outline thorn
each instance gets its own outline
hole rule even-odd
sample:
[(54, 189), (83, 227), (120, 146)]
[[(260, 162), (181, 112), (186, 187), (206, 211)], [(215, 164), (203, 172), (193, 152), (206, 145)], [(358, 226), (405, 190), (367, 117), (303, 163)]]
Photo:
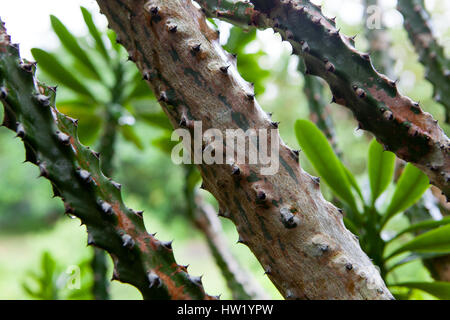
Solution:
[(88, 246), (95, 245), (95, 244), (92, 233), (88, 233), (88, 237), (87, 244)]
[(176, 33), (177, 31), (177, 25), (170, 25), (168, 29), (170, 33)]
[(321, 180), (320, 177), (313, 177), (313, 180), (316, 185), (320, 185)]
[(91, 181), (91, 174), (87, 171), (82, 169), (78, 171), (78, 173), (80, 177), (83, 181), (87, 182), (87, 183)]
[(149, 282), (149, 288), (153, 288), (153, 287), (157, 288), (161, 287), (162, 283), (160, 278), (157, 274), (152, 271), (151, 271), (147, 273), (147, 278)]
[(180, 127), (185, 127), (187, 125), (187, 121), (185, 117), (182, 117), (179, 124)]
[(272, 271), (270, 266), (269, 266), (267, 267), (266, 268), (264, 274), (265, 275), (270, 275)]
[(154, 16), (156, 16), (158, 14), (159, 10), (160, 9), (156, 6), (153, 6), (149, 8), (149, 12)]
[(391, 121), (394, 119), (394, 116), (392, 112), (391, 111), (387, 111), (385, 112), (384, 112), (383, 116), (386, 120)]
[(230, 66), (228, 65), (229, 66), (224, 66), (220, 67), (220, 70), (223, 74), (227, 74), (228, 72), (228, 70)]
[(7, 88), (3, 86), (0, 89), (0, 99), (6, 99), (7, 95), (8, 95)]
[(143, 215), (144, 211), (143, 210), (139, 211), (138, 211), (131, 209), (129, 209), (133, 212), (132, 213), (140, 217), (141, 218), (143, 218)]
[(258, 200), (265, 200), (267, 197), (265, 193), (266, 192), (261, 191), (258, 191), (257, 196)]
[(195, 53), (196, 53), (200, 52), (201, 46), (201, 44), (198, 44), (194, 46), (190, 49), (194, 52)]
[(68, 145), (70, 142), (70, 136), (67, 135), (59, 131), (57, 131), (56, 134), (59, 141), (64, 145)]
[(49, 174), (44, 163), (40, 163), (39, 166), (40, 173), (38, 177), (42, 177), (47, 178), (49, 177)]
[(173, 240), (172, 241), (162, 242), (161, 241), (161, 245), (170, 250), (172, 250), (172, 246)]
[(190, 276), (189, 274), (189, 280), (190, 278), (191, 282), (198, 286), (201, 286), (202, 284), (202, 277), (204, 276)]
[(335, 71), (335, 67), (331, 62), (327, 62), (325, 65), (326, 70), (329, 72), (333, 72)]
[(142, 79), (148, 81), (150, 80), (151, 76), (150, 77), (150, 72), (144, 72)]
[(132, 249), (134, 247), (135, 243), (135, 242), (131, 236), (127, 234), (123, 234), (125, 235), (122, 235), (123, 247), (128, 247), (126, 248)]
[(246, 96), (248, 100), (253, 101), (255, 98), (255, 94), (249, 93), (247, 93)]
[(114, 212), (113, 211), (112, 207), (109, 203), (105, 201), (99, 200), (99, 204), (102, 211), (107, 214), (110, 215)]
[(366, 93), (363, 89), (359, 88), (356, 90), (356, 94), (357, 94), (359, 98), (364, 98), (366, 97)]
[(351, 271), (353, 269), (353, 265), (349, 263), (348, 262), (345, 266), (348, 271)]
[(112, 180), (110, 180), (111, 184), (117, 189), (120, 191), (121, 191), (122, 186), (121, 184), (116, 182)]
[(336, 96), (333, 96), (331, 102), (331, 104), (338, 102), (337, 101), (335, 97)]
[(16, 137), (18, 137), (22, 139), (25, 137), (25, 131), (24, 127), (22, 123), (17, 123), (16, 135), (17, 133)]
[(272, 127), (276, 128), (277, 130), (279, 127), (280, 122), (271, 122)]
[(49, 97), (48, 97), (44, 95), (40, 94), (36, 96), (36, 100), (43, 106), (46, 107), (50, 106), (50, 101)]
[(70, 203), (64, 202), (65, 212), (65, 214), (72, 214), (74, 213), (74, 209), (68, 204)]
[(237, 244), (245, 244), (245, 242), (241, 237), (240, 235), (238, 241), (237, 239)]
[(287, 208), (282, 208), (280, 211), (281, 221), (284, 226), (288, 229), (292, 229), (296, 228), (299, 224), (300, 222), (298, 218)]
[(237, 176), (239, 176), (241, 173), (240, 169), (237, 165), (233, 165), (232, 170), (232, 175)]

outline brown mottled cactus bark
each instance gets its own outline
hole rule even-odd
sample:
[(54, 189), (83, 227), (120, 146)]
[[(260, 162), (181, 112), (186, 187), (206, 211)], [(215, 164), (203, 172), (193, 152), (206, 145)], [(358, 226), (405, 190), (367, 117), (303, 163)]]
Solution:
[[(281, 164), (277, 174), (261, 176), (261, 166), (240, 163), (228, 164), (199, 165), (206, 189), (212, 193), (219, 202), (221, 214), (234, 222), (240, 235), (241, 242), (248, 245), (282, 295), (289, 299), (393, 299), (373, 264), (360, 247), (356, 237), (345, 228), (341, 211), (323, 199), (318, 180), (305, 173), (299, 166), (298, 154), (285, 145), (277, 133), (272, 143), (280, 143), (279, 160)], [(224, 51), (220, 45), (217, 32), (211, 29), (206, 22), (204, 14), (189, 0), (97, 0), (102, 11), (144, 76), (160, 99), (160, 103), (175, 128), (182, 127), (192, 129), (193, 121), (202, 121), (203, 130), (214, 128), (223, 132), (227, 129), (274, 129), (278, 127), (260, 107), (256, 101), (251, 84), (243, 80), (237, 71), (235, 57)]]
[(308, 0), (254, 0), (250, 1), (210, 0), (198, 0), (199, 3), (209, 15), (246, 27), (272, 28), (293, 46), (294, 52), (303, 58), (310, 74), (323, 78), (329, 85), (336, 103), (348, 107), (360, 124), (361, 129), (370, 131), (386, 149), (395, 153), (398, 157), (415, 165), (429, 177), (431, 183), (439, 188), (450, 199), (450, 141), (433, 117), (428, 113), (424, 112), (418, 103), (403, 95), (398, 90), (396, 82), (381, 74), (373, 68), (370, 55), (356, 51), (353, 39), (341, 33), (334, 20), (323, 15), (320, 6), (315, 5)]

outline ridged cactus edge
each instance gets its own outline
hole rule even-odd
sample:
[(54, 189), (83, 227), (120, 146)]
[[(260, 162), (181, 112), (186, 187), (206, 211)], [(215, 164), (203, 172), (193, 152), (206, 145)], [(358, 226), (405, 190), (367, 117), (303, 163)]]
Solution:
[(77, 121), (58, 112), (55, 106), (56, 88), (47, 87), (35, 79), (35, 64), (22, 60), (19, 53), (19, 46), (11, 43), (3, 22), (0, 26), (0, 99), (4, 106), (5, 111), (2, 125), (14, 131), (25, 145), (26, 161), (34, 164), (39, 167), (40, 175), (51, 182), (55, 196), (61, 197), (64, 202), (66, 214), (78, 217), (87, 228), (88, 236), (88, 244), (106, 250), (111, 256), (114, 263), (113, 279), (135, 286), (142, 294), (145, 299), (215, 299), (205, 293), (200, 277), (189, 276), (185, 267), (177, 264), (174, 257), (171, 242), (161, 242), (146, 231), (142, 214), (125, 206), (121, 193), (121, 185), (104, 176), (100, 169), (99, 154), (79, 142), (77, 135)]

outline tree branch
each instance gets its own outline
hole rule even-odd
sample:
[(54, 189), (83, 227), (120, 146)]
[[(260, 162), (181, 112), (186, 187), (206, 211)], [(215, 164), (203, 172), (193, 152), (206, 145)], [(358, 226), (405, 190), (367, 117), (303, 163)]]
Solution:
[(426, 11), (423, 0), (399, 0), (397, 8), (404, 17), (404, 26), (412, 43), (414, 46), (421, 62), (426, 70), (425, 78), (434, 86), (434, 99), (445, 107), (446, 122), (450, 124), (450, 60), (446, 58), (443, 47), (439, 44), (430, 28), (430, 20), (429, 13)]
[[(297, 154), (283, 143), (278, 134), (268, 144), (280, 142), (280, 168), (276, 174), (264, 176), (260, 174), (261, 165), (234, 163), (206, 165), (199, 165), (205, 186), (218, 200), (222, 215), (231, 219), (236, 225), (242, 242), (248, 245), (282, 295), (289, 299), (392, 299), (391, 295), (377, 271), (367, 256), (361, 249), (357, 240), (344, 226), (341, 212), (322, 198), (318, 181), (300, 169)], [(252, 85), (241, 78), (237, 70), (234, 56), (224, 51), (220, 45), (217, 33), (208, 26), (203, 13), (194, 6), (190, 0), (98, 0), (100, 7), (130, 55), (151, 85), (163, 108), (175, 128), (182, 126), (191, 129), (194, 121), (202, 121), (203, 131), (214, 127), (224, 133), (226, 129), (272, 129), (278, 127), (260, 107), (254, 98)]]
[(335, 102), (349, 108), (359, 122), (362, 129), (372, 132), (379, 142), (383, 144), (387, 150), (394, 152), (399, 158), (412, 163), (424, 172), (429, 178), (431, 183), (441, 189), (446, 196), (450, 199), (450, 141), (430, 114), (423, 111), (418, 103), (399, 93), (396, 82), (377, 72), (372, 65), (370, 55), (358, 52), (354, 47), (353, 39), (340, 33), (334, 20), (326, 17), (322, 13), (320, 7), (313, 4), (308, 0), (252, 0), (252, 3), (239, 1), (235, 3), (229, 0), (198, 0), (200, 4), (211, 17), (217, 17), (239, 25), (253, 26), (260, 28), (272, 28), (281, 34), (282, 38), (292, 44), (294, 52), (304, 59), (309, 73), (323, 78), (330, 86)]
[(212, 299), (205, 292), (199, 278), (189, 276), (185, 267), (178, 265), (174, 258), (171, 244), (159, 241), (145, 230), (142, 214), (126, 207), (122, 200), (121, 185), (104, 176), (100, 169), (99, 154), (80, 144), (77, 135), (77, 121), (58, 112), (54, 106), (56, 88), (46, 87), (34, 78), (35, 65), (21, 60), (17, 45), (11, 44), (3, 24), (0, 20), (0, 99), (4, 106), (5, 113), (2, 125), (16, 132), (25, 144), (26, 160), (39, 167), (40, 175), (51, 182), (55, 195), (63, 199), (67, 214), (78, 217), (86, 226), (88, 234), (88, 245), (99, 247), (107, 251), (111, 256), (114, 263), (113, 279), (128, 283), (138, 288), (145, 299)]

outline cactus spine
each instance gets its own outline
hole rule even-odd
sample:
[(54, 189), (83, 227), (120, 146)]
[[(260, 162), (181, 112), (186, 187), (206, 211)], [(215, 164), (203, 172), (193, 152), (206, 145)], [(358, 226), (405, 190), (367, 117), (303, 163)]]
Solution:
[(271, 28), (280, 33), (283, 39), (290, 42), (295, 52), (304, 59), (309, 73), (323, 78), (329, 85), (337, 103), (349, 108), (361, 125), (361, 129), (372, 132), (380, 143), (384, 144), (386, 149), (395, 153), (399, 158), (412, 163), (428, 175), (431, 182), (443, 191), (446, 196), (450, 199), (450, 141), (430, 114), (423, 111), (418, 103), (399, 93), (396, 82), (379, 73), (373, 68), (370, 55), (359, 52), (354, 48), (353, 38), (343, 35), (337, 27), (335, 21), (323, 15), (320, 7), (307, 0), (253, 0), (252, 3), (239, 1), (235, 3), (230, 1), (202, 0), (198, 2), (210, 16), (223, 17), (229, 21), (261, 28)]
[(88, 234), (88, 245), (99, 247), (107, 251), (112, 257), (114, 264), (113, 279), (130, 284), (138, 288), (145, 299), (211, 299), (205, 294), (201, 281), (189, 275), (184, 267), (178, 265), (175, 261), (172, 249), (146, 232), (141, 214), (126, 207), (122, 200), (120, 185), (104, 176), (100, 169), (98, 154), (81, 144), (77, 137), (77, 121), (58, 112), (54, 107), (55, 89), (44, 86), (34, 78), (35, 65), (22, 60), (19, 54), (18, 45), (12, 45), (2, 22), (0, 28), (0, 97), (5, 109), (3, 125), (16, 132), (23, 141), (26, 152), (26, 160), (39, 167), (40, 176), (47, 178), (51, 183), (55, 194), (63, 199), (67, 214), (78, 217), (86, 226)]
[(450, 123), (450, 60), (445, 55), (443, 47), (440, 45), (434, 36), (430, 26), (430, 22), (429, 13), (426, 11), (423, 0), (399, 0), (397, 7), (404, 17), (404, 26), (412, 43), (413, 44), (421, 62), (424, 66), (426, 70), (425, 78), (434, 86), (434, 99), (445, 107), (446, 123)]
[[(261, 164), (202, 164), (198, 166), (203, 178), (205, 189), (211, 192), (218, 201), (222, 215), (235, 223), (242, 243), (248, 246), (258, 259), (272, 281), (286, 299), (392, 299), (391, 295), (377, 271), (352, 234), (345, 229), (340, 211), (322, 198), (318, 182), (299, 167), (297, 153), (285, 145), (277, 134), (280, 150), (280, 168), (276, 174), (265, 176), (260, 175)], [(206, 24), (205, 16), (191, 1), (179, 0), (112, 0), (97, 0), (102, 11), (156, 94), (160, 99), (160, 104), (175, 128), (182, 127), (192, 129), (193, 121), (202, 121), (203, 130), (214, 128), (223, 132), (227, 129), (274, 129), (278, 127), (258, 105), (251, 84), (244, 81), (237, 71), (235, 56), (223, 50), (219, 43), (217, 33)]]

